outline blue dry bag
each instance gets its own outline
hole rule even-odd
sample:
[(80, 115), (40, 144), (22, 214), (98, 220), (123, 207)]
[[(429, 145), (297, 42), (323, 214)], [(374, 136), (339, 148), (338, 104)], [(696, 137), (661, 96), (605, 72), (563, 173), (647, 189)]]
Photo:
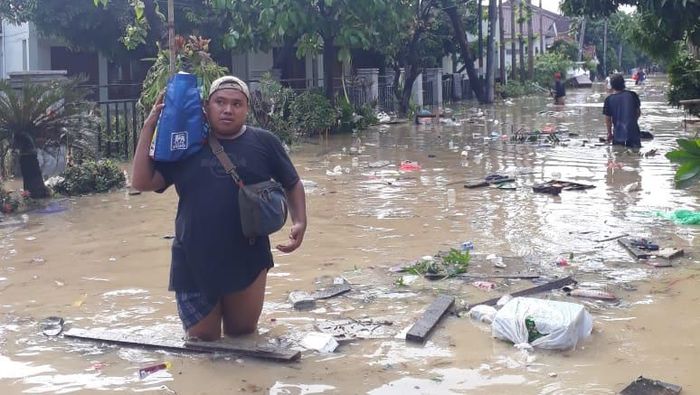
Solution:
[(164, 106), (160, 115), (150, 147), (150, 155), (155, 161), (173, 162), (181, 160), (199, 151), (205, 143), (207, 138), (207, 129), (202, 109), (202, 103), (196, 75), (181, 72), (172, 76), (168, 82), (164, 99)]

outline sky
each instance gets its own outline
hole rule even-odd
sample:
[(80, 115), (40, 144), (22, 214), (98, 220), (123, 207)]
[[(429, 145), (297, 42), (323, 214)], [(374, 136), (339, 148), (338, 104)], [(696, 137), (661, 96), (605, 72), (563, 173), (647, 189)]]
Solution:
[[(542, 0), (542, 8), (553, 12), (560, 13), (559, 6), (560, 0)], [(539, 0), (532, 0), (532, 4), (538, 6), (539, 6)]]

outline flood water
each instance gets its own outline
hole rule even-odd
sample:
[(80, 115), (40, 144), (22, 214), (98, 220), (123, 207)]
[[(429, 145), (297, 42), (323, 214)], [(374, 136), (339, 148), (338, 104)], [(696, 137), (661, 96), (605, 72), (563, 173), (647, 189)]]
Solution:
[[(124, 191), (61, 201), (68, 210), (52, 213), (29, 213), (18, 225), (0, 227), (0, 394), (140, 392), (189, 394), (258, 393), (283, 394), (615, 394), (640, 375), (682, 385), (684, 394), (700, 394), (700, 332), (697, 227), (673, 224), (655, 213), (685, 208), (697, 211), (699, 188), (675, 189), (672, 166), (663, 155), (674, 147), (676, 138), (684, 136), (681, 111), (665, 105), (666, 80), (652, 76), (645, 87), (631, 87), (640, 94), (643, 114), (639, 123), (657, 138), (643, 143), (642, 154), (655, 149), (658, 154), (645, 156), (594, 144), (605, 131), (602, 114), (603, 86), (568, 91), (566, 107), (556, 108), (544, 97), (531, 97), (485, 107), (454, 106), (454, 123), (434, 125), (394, 125), (302, 144), (291, 155), (307, 187), (309, 225), (303, 247), (289, 256), (275, 251), (276, 267), (270, 272), (259, 334), (245, 341), (300, 349), (299, 339), (331, 320), (354, 319), (374, 322), (374, 338), (346, 342), (330, 355), (304, 349), (301, 362), (288, 364), (224, 356), (187, 355), (101, 345), (42, 335), (38, 322), (48, 316), (61, 316), (74, 328), (110, 330), (158, 339), (179, 339), (182, 335), (172, 292), (167, 292), (170, 247), (176, 203), (176, 192), (130, 196)], [(572, 351), (521, 351), (491, 336), (490, 327), (456, 315), (445, 316), (425, 345), (406, 344), (402, 334), (439, 293), (456, 296), (458, 307), (533, 286), (529, 280), (496, 280), (496, 290), (484, 291), (465, 279), (397, 281), (400, 276), (388, 268), (458, 246), (468, 240), (476, 246), (470, 272), (537, 273), (549, 279), (573, 274), (579, 282), (599, 284), (619, 297), (619, 302), (585, 301), (554, 292), (537, 296), (584, 304), (594, 319), (593, 334)], [(616, 241), (598, 242), (594, 240), (623, 233), (652, 238), (664, 247), (684, 248), (686, 255), (669, 268), (657, 268), (635, 261)], [(352, 292), (319, 302), (313, 311), (295, 311), (286, 300), (290, 290), (312, 291), (341, 276), (353, 284)], [(521, 128), (543, 128), (550, 123), (575, 134), (562, 144), (510, 143), (497, 136)], [(558, 197), (533, 192), (532, 184), (551, 179), (563, 179), (596, 186), (586, 191), (563, 191)], [(463, 188), (464, 181), (498, 172), (516, 177), (516, 189)], [(169, 361), (173, 367), (142, 379), (136, 374), (140, 366)], [(403, 160), (417, 161), (421, 170), (399, 171)], [(501, 256), (508, 267), (497, 269), (484, 256)], [(556, 266), (557, 257), (567, 258), (570, 266)], [(274, 235), (273, 244), (286, 238), (286, 231)], [(380, 161), (389, 161), (388, 167), (369, 167)]]

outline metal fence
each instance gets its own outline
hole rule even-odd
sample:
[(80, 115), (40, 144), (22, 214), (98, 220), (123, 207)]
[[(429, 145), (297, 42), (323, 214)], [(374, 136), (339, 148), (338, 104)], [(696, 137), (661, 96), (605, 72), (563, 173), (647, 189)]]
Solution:
[(97, 133), (97, 151), (99, 156), (111, 158), (126, 159), (130, 158), (135, 150), (140, 130), (144, 120), (143, 116), (136, 105), (138, 99), (125, 99), (121, 100), (114, 100), (98, 101), (96, 104), (100, 114), (102, 121)]
[(434, 96), (433, 83), (433, 81), (428, 81), (424, 79), (422, 83), (423, 105), (426, 106), (436, 104)]
[(453, 85), (454, 75), (447, 75), (442, 81), (442, 98), (444, 103), (450, 103), (454, 102), (455, 98), (453, 92)]

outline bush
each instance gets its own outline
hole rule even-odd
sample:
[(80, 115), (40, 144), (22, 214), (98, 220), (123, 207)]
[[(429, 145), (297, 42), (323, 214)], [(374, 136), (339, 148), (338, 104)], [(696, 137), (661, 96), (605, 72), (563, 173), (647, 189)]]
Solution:
[[(675, 59), (670, 63), (668, 71), (669, 75), (670, 89), (668, 93), (668, 100), (671, 105), (679, 106), (679, 100), (694, 99), (700, 98), (700, 60), (696, 59), (688, 51), (681, 51)], [(690, 107), (690, 112), (695, 115), (700, 115), (698, 107)]]
[(330, 103), (323, 94), (318, 91), (310, 90), (299, 94), (294, 100), (290, 107), (291, 114), (291, 118), (294, 128), (299, 135), (317, 135), (329, 132), (336, 122), (336, 113)]
[(531, 94), (537, 91), (528, 83), (524, 84), (520, 82), (515, 80), (511, 80), (505, 85), (496, 84), (496, 93), (500, 95), (503, 98), (512, 98), (519, 97)]
[(3, 186), (0, 186), (0, 211), (4, 214), (9, 214), (26, 210), (38, 206), (37, 200), (32, 199), (28, 191), (18, 191), (20, 192), (6, 190)]
[(87, 161), (79, 165), (71, 166), (60, 176), (59, 181), (54, 184), (53, 188), (55, 192), (69, 196), (93, 193), (100, 193), (107, 192), (113, 189), (124, 187), (126, 180), (123, 172), (115, 163), (109, 160), (102, 160), (100, 161)]
[(251, 110), (257, 125), (275, 134), (283, 141), (287, 143), (293, 143), (297, 136), (290, 118), (291, 106), (294, 100), (294, 93), (292, 89), (283, 86), (277, 81), (273, 79), (269, 73), (265, 73), (262, 78), (259, 85), (259, 89), (251, 92)]
[(537, 57), (534, 68), (535, 74), (535, 82), (544, 87), (552, 86), (554, 73), (560, 72), (562, 76), (562, 80), (566, 81), (566, 71), (573, 66), (573, 62), (560, 53), (552, 52), (547, 52)]

